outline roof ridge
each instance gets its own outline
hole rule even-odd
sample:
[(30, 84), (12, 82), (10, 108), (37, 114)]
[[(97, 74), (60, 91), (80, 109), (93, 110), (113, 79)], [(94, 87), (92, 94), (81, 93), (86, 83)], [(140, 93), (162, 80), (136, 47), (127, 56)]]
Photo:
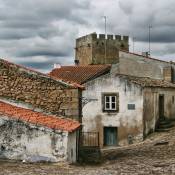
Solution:
[(49, 74), (43, 73), (31, 68), (29, 68), (25, 66), (11, 62), (10, 62), (5, 59), (0, 58), (0, 61), (2, 61), (7, 64), (9, 65), (13, 65), (18, 67), (24, 69), (25, 72), (26, 70), (32, 72), (30, 73), (34, 73), (44, 76), (44, 77), (52, 79), (66, 85), (77, 88), (84, 88), (80, 86), (79, 86), (75, 84), (76, 85), (72, 84), (68, 83), (70, 82), (65, 82), (65, 81), (60, 79), (60, 80), (55, 78), (55, 77), (50, 76)]
[(115, 74), (115, 75), (120, 77), (123, 78), (127, 79), (127, 80), (132, 82), (133, 83), (137, 84), (143, 87), (158, 87), (171, 88), (175, 88), (175, 84), (171, 82), (166, 81), (163, 79), (157, 79), (149, 77), (141, 77), (129, 75), (121, 74)]

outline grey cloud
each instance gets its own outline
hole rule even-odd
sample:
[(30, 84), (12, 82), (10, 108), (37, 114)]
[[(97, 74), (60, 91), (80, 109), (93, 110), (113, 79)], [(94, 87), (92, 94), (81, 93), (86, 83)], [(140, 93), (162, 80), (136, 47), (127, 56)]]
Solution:
[(61, 52), (56, 50), (53, 50), (49, 49), (51, 50), (47, 49), (49, 50), (43, 49), (38, 50), (40, 49), (28, 50), (30, 49), (22, 51), (21, 51), (16, 54), (18, 57), (25, 57), (40, 56), (51, 56), (56, 57), (60, 56), (61, 57), (68, 56), (68, 53)]
[(99, 1), (87, 0), (32, 0), (28, 1), (24, 0), (0, 0), (0, 56), (10, 57), (12, 61), (43, 70), (51, 69), (53, 63), (58, 62), (62, 64), (73, 64), (75, 37), (96, 31), (104, 34), (104, 19), (102, 19), (103, 14), (107, 16), (107, 29), (108, 33), (127, 35), (134, 36), (141, 45), (137, 50), (140, 51), (147, 50), (148, 32), (148, 27), (150, 24), (154, 27), (151, 30), (151, 42), (155, 45), (153, 53), (156, 55), (160, 55), (163, 57), (169, 53), (175, 54), (174, 49), (175, 37), (174, 33), (175, 25), (175, 10), (174, 12), (175, 1), (171, 0), (167, 1), (163, 0), (131, 0), (103, 0)]
[(132, 14), (134, 6), (135, 5), (131, 2), (133, 1), (127, 0), (124, 1), (120, 0), (119, 2), (119, 6), (123, 11), (124, 13), (128, 15), (131, 14)]

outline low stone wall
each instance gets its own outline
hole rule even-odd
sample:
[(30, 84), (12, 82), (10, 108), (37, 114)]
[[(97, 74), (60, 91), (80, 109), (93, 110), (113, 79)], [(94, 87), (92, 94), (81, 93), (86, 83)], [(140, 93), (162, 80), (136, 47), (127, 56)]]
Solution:
[(0, 97), (17, 101), (23, 102), (31, 105), (35, 108), (39, 108), (46, 112), (50, 112), (54, 114), (61, 115), (79, 120), (79, 89), (71, 86), (65, 83), (52, 79), (48, 76), (41, 73), (35, 72), (19, 66), (0, 59)]

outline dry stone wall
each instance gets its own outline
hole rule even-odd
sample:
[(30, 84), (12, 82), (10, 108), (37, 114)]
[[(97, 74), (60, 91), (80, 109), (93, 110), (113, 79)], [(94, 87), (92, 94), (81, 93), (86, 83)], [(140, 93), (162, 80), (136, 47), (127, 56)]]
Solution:
[(78, 120), (79, 110), (79, 90), (65, 83), (52, 79), (46, 75), (33, 71), (24, 68), (14, 64), (8, 62), (4, 60), (0, 60), (0, 98), (4, 98), (13, 100), (25, 103), (30, 105), (34, 108), (39, 108), (46, 112), (52, 113), (54, 114), (61, 115), (76, 119)]

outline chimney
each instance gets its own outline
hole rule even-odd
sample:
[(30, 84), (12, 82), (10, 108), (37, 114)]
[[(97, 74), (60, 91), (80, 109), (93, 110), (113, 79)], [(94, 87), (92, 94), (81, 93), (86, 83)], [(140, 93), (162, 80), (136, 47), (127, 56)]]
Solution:
[(53, 67), (55, 68), (53, 69), (57, 69), (61, 68), (61, 65), (56, 63), (54, 63)]
[(164, 67), (163, 70), (163, 76), (164, 80), (169, 82), (173, 82), (173, 70), (171, 66), (167, 67)]

